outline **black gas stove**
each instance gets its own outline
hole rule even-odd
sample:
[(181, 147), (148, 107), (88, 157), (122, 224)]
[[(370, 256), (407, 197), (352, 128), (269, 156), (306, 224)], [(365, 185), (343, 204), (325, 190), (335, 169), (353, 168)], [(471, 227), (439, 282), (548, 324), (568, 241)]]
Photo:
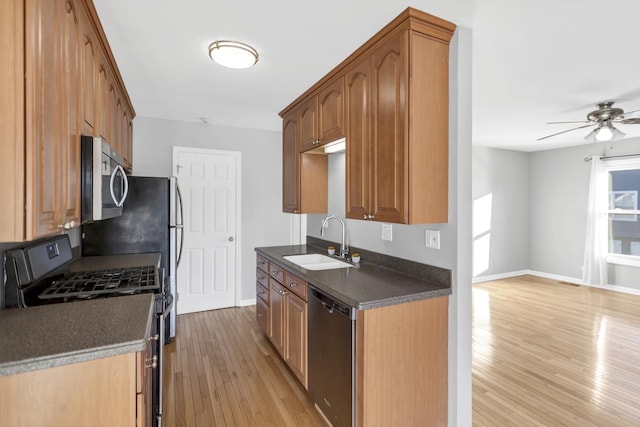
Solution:
[(39, 299), (67, 298), (88, 299), (109, 295), (114, 296), (146, 292), (159, 288), (157, 270), (154, 266), (143, 266), (139, 267), (130, 267), (92, 271), (69, 272), (53, 279), (48, 287), (39, 295)]
[(124, 267), (92, 269), (76, 271), (71, 268), (73, 260), (69, 241), (66, 235), (24, 248), (8, 251), (5, 262), (7, 275), (5, 294), (6, 307), (25, 307), (39, 305), (118, 296), (149, 292), (164, 294), (162, 287), (163, 280), (159, 277), (157, 265), (129, 266)]

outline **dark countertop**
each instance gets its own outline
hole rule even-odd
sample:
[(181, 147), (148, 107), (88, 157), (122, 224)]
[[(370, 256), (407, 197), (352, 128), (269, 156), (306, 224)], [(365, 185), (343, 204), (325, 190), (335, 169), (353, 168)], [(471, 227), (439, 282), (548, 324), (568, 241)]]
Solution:
[(145, 350), (146, 342), (150, 335), (154, 310), (154, 295), (150, 293), (57, 304), (52, 304), (21, 309), (15, 308), (0, 311), (0, 376), (10, 375), (68, 364)]
[(321, 247), (308, 244), (300, 245), (255, 248), (256, 252), (304, 279), (311, 285), (342, 302), (356, 309), (363, 310), (431, 298), (450, 295), (451, 289), (450, 270), (440, 268), (370, 252), (359, 250), (362, 256), (360, 264), (351, 268), (344, 268), (314, 271), (305, 269), (282, 258), (283, 256), (316, 253), (326, 254), (326, 250)]

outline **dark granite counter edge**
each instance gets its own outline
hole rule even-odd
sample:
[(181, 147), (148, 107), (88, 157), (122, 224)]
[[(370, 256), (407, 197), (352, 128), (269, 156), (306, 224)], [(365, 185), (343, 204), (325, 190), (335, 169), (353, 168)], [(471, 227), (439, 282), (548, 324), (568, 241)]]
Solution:
[(75, 363), (116, 356), (123, 354), (138, 352), (146, 350), (147, 342), (151, 334), (152, 321), (154, 320), (153, 311), (155, 307), (155, 302), (152, 298), (149, 309), (149, 313), (144, 336), (139, 339), (115, 343), (111, 345), (84, 349), (72, 352), (58, 354), (22, 360), (0, 364), (0, 376), (7, 376), (32, 371), (56, 367)]
[(355, 308), (360, 310), (364, 310), (412, 302), (417, 301), (451, 295), (451, 289), (438, 289), (431, 291), (425, 292), (394, 298), (384, 299), (369, 303), (358, 304)]
[(19, 361), (11, 363), (7, 363), (0, 367), (0, 376), (7, 376), (32, 371), (44, 369), (103, 358), (129, 353), (145, 351), (147, 338), (144, 339), (97, 348), (87, 349), (75, 352), (63, 354), (59, 354), (26, 360)]

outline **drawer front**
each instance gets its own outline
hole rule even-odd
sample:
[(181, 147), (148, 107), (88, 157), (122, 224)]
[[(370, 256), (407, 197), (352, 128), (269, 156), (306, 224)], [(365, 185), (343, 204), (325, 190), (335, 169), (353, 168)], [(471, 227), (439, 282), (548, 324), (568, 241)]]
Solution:
[(268, 289), (269, 285), (269, 274), (257, 267), (256, 272), (256, 281), (266, 288)]
[(266, 273), (270, 272), (269, 271), (269, 261), (265, 258), (259, 255), (257, 255), (256, 264), (257, 262), (257, 268), (261, 269), (262, 270)]
[(288, 271), (285, 271), (285, 278), (283, 283), (286, 288), (300, 297), (306, 301), (307, 299), (307, 283), (302, 279), (296, 276)]
[(256, 294), (257, 298), (262, 299), (267, 305), (267, 307), (270, 303), (269, 298), (269, 292), (268, 287), (263, 287), (260, 282), (257, 282), (256, 287)]
[(263, 331), (268, 337), (270, 333), (268, 329), (270, 324), (269, 319), (269, 309), (266, 303), (262, 299), (258, 298), (256, 305), (256, 319)]
[(281, 283), (283, 283), (284, 277), (284, 273), (283, 269), (275, 264), (271, 263), (269, 263), (269, 271), (270, 277), (276, 280)]

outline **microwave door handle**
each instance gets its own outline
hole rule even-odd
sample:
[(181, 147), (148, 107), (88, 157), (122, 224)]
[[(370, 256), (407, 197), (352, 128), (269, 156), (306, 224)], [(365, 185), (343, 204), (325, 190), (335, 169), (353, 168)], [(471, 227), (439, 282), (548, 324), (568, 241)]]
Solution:
[(119, 207), (123, 205), (127, 197), (128, 193), (128, 178), (123, 168), (119, 165), (123, 180), (123, 186), (124, 184), (123, 190), (123, 194), (119, 204)]
[[(117, 207), (121, 207), (125, 201), (128, 191), (128, 181), (126, 177), (124, 170), (121, 165), (117, 165), (114, 170), (111, 176), (110, 183), (110, 191), (112, 199), (114, 203)], [(123, 178), (124, 189), (123, 194), (120, 200), (117, 200), (115, 195), (114, 186), (115, 178), (118, 173), (122, 173), (121, 174)]]

